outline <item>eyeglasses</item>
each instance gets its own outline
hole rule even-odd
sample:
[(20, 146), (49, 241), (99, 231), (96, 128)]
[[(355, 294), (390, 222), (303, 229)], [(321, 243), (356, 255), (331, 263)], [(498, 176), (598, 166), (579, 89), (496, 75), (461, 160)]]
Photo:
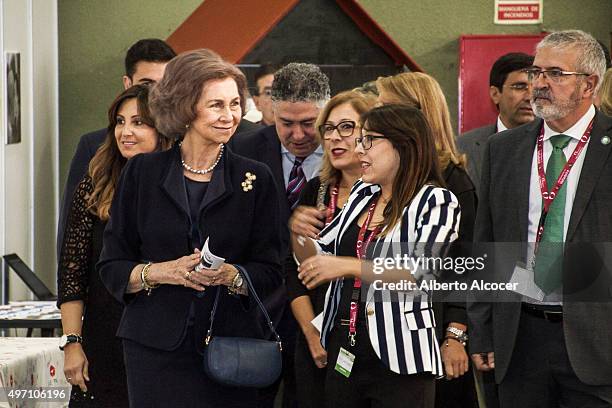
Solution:
[(564, 71), (557, 69), (543, 70), (539, 68), (530, 68), (525, 70), (526, 73), (530, 82), (534, 82), (539, 78), (540, 74), (543, 74), (545, 79), (551, 80), (556, 83), (560, 83), (564, 77), (572, 75), (590, 76), (592, 74), (578, 72)]
[(372, 145), (374, 139), (386, 139), (386, 137), (385, 136), (381, 136), (366, 134), (367, 135), (362, 135), (356, 138), (355, 141), (355, 145), (357, 148), (360, 144), (364, 150), (368, 150), (371, 149)]
[(329, 124), (324, 124), (319, 126), (319, 132), (325, 140), (330, 140), (335, 129), (338, 133), (342, 137), (348, 137), (353, 135), (354, 131), (357, 127), (356, 121), (342, 121), (335, 125)]

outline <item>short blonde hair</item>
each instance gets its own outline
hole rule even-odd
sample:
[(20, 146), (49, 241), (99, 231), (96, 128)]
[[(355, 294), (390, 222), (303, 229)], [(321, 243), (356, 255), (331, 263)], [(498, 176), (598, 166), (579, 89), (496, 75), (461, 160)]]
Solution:
[(602, 112), (609, 116), (612, 116), (612, 67), (605, 72), (599, 93), (601, 101), (600, 108)]
[(426, 118), (431, 129), (438, 154), (439, 164), (443, 171), (451, 162), (460, 167), (465, 168), (465, 155), (461, 155), (456, 147), (455, 138), (450, 119), (450, 115), (446, 99), (438, 82), (432, 76), (419, 72), (407, 72), (388, 77), (379, 77), (376, 83), (379, 93), (385, 92), (392, 95), (394, 103), (400, 103), (407, 104), (421, 110)]
[[(359, 116), (360, 116), (374, 107), (377, 98), (371, 94), (367, 94), (357, 91), (346, 91), (338, 94), (331, 98), (319, 113), (315, 126), (317, 138), (320, 144), (323, 144), (323, 136), (320, 132), (319, 127), (327, 121), (332, 110), (341, 105), (349, 103)], [(319, 176), (322, 185), (327, 184), (338, 182), (340, 175), (340, 171), (332, 166), (328, 153), (324, 150)], [(359, 125), (359, 120), (357, 117), (356, 124)]]
[(192, 51), (185, 52), (172, 59), (166, 67), (164, 75), (160, 82), (155, 85), (151, 91), (149, 99), (150, 108), (155, 119), (156, 128), (162, 133), (169, 137), (179, 139), (183, 137), (187, 130), (186, 125), (190, 124), (197, 116), (197, 104), (201, 96), (204, 85), (209, 81), (228, 78), (232, 78), (236, 83), (238, 90), (242, 112), (245, 113), (247, 83), (244, 74), (233, 65), (225, 61), (216, 53), (207, 49), (200, 49)]

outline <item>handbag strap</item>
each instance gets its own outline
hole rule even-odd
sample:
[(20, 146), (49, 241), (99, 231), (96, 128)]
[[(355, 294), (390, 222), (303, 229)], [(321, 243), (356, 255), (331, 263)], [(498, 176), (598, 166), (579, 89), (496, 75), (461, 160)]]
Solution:
[[(249, 296), (253, 297), (262, 312), (271, 331), (274, 335), (281, 351), (282, 351), (282, 346), (281, 339), (275, 328), (271, 319), (265, 307), (257, 294), (251, 279), (245, 268), (239, 265), (232, 265), (237, 268), (247, 285)], [(218, 288), (210, 317), (210, 324), (205, 341), (208, 346), (212, 333), (213, 325), (215, 316), (221, 293), (221, 289)]]

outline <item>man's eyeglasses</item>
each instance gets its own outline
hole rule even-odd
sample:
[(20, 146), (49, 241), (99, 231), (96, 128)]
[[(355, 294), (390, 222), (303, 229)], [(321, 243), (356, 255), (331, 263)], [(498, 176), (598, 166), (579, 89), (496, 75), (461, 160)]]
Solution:
[(530, 68), (525, 70), (526, 73), (530, 82), (534, 82), (539, 78), (540, 74), (544, 75), (544, 78), (552, 81), (556, 83), (561, 82), (564, 77), (574, 75), (586, 76), (590, 76), (592, 74), (577, 72), (567, 71), (563, 71), (559, 69), (545, 69), (543, 70), (539, 68)]
[(357, 148), (360, 144), (364, 150), (368, 150), (371, 149), (372, 145), (374, 139), (386, 139), (386, 137), (385, 136), (381, 136), (366, 134), (367, 135), (362, 135), (356, 138), (355, 141), (355, 145)]
[(324, 140), (330, 140), (335, 129), (338, 133), (341, 137), (347, 137), (352, 136), (357, 126), (356, 122), (352, 121), (341, 121), (336, 125), (328, 124), (324, 124), (319, 126), (319, 131)]

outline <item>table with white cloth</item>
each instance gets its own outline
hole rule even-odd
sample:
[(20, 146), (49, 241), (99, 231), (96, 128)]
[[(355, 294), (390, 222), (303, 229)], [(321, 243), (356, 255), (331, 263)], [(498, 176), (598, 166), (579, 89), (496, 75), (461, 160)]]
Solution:
[(70, 396), (70, 386), (66, 380), (63, 372), (64, 360), (63, 352), (58, 349), (59, 338), (52, 338), (1, 337), (0, 342), (0, 407), (22, 408), (37, 407), (67, 407)]

